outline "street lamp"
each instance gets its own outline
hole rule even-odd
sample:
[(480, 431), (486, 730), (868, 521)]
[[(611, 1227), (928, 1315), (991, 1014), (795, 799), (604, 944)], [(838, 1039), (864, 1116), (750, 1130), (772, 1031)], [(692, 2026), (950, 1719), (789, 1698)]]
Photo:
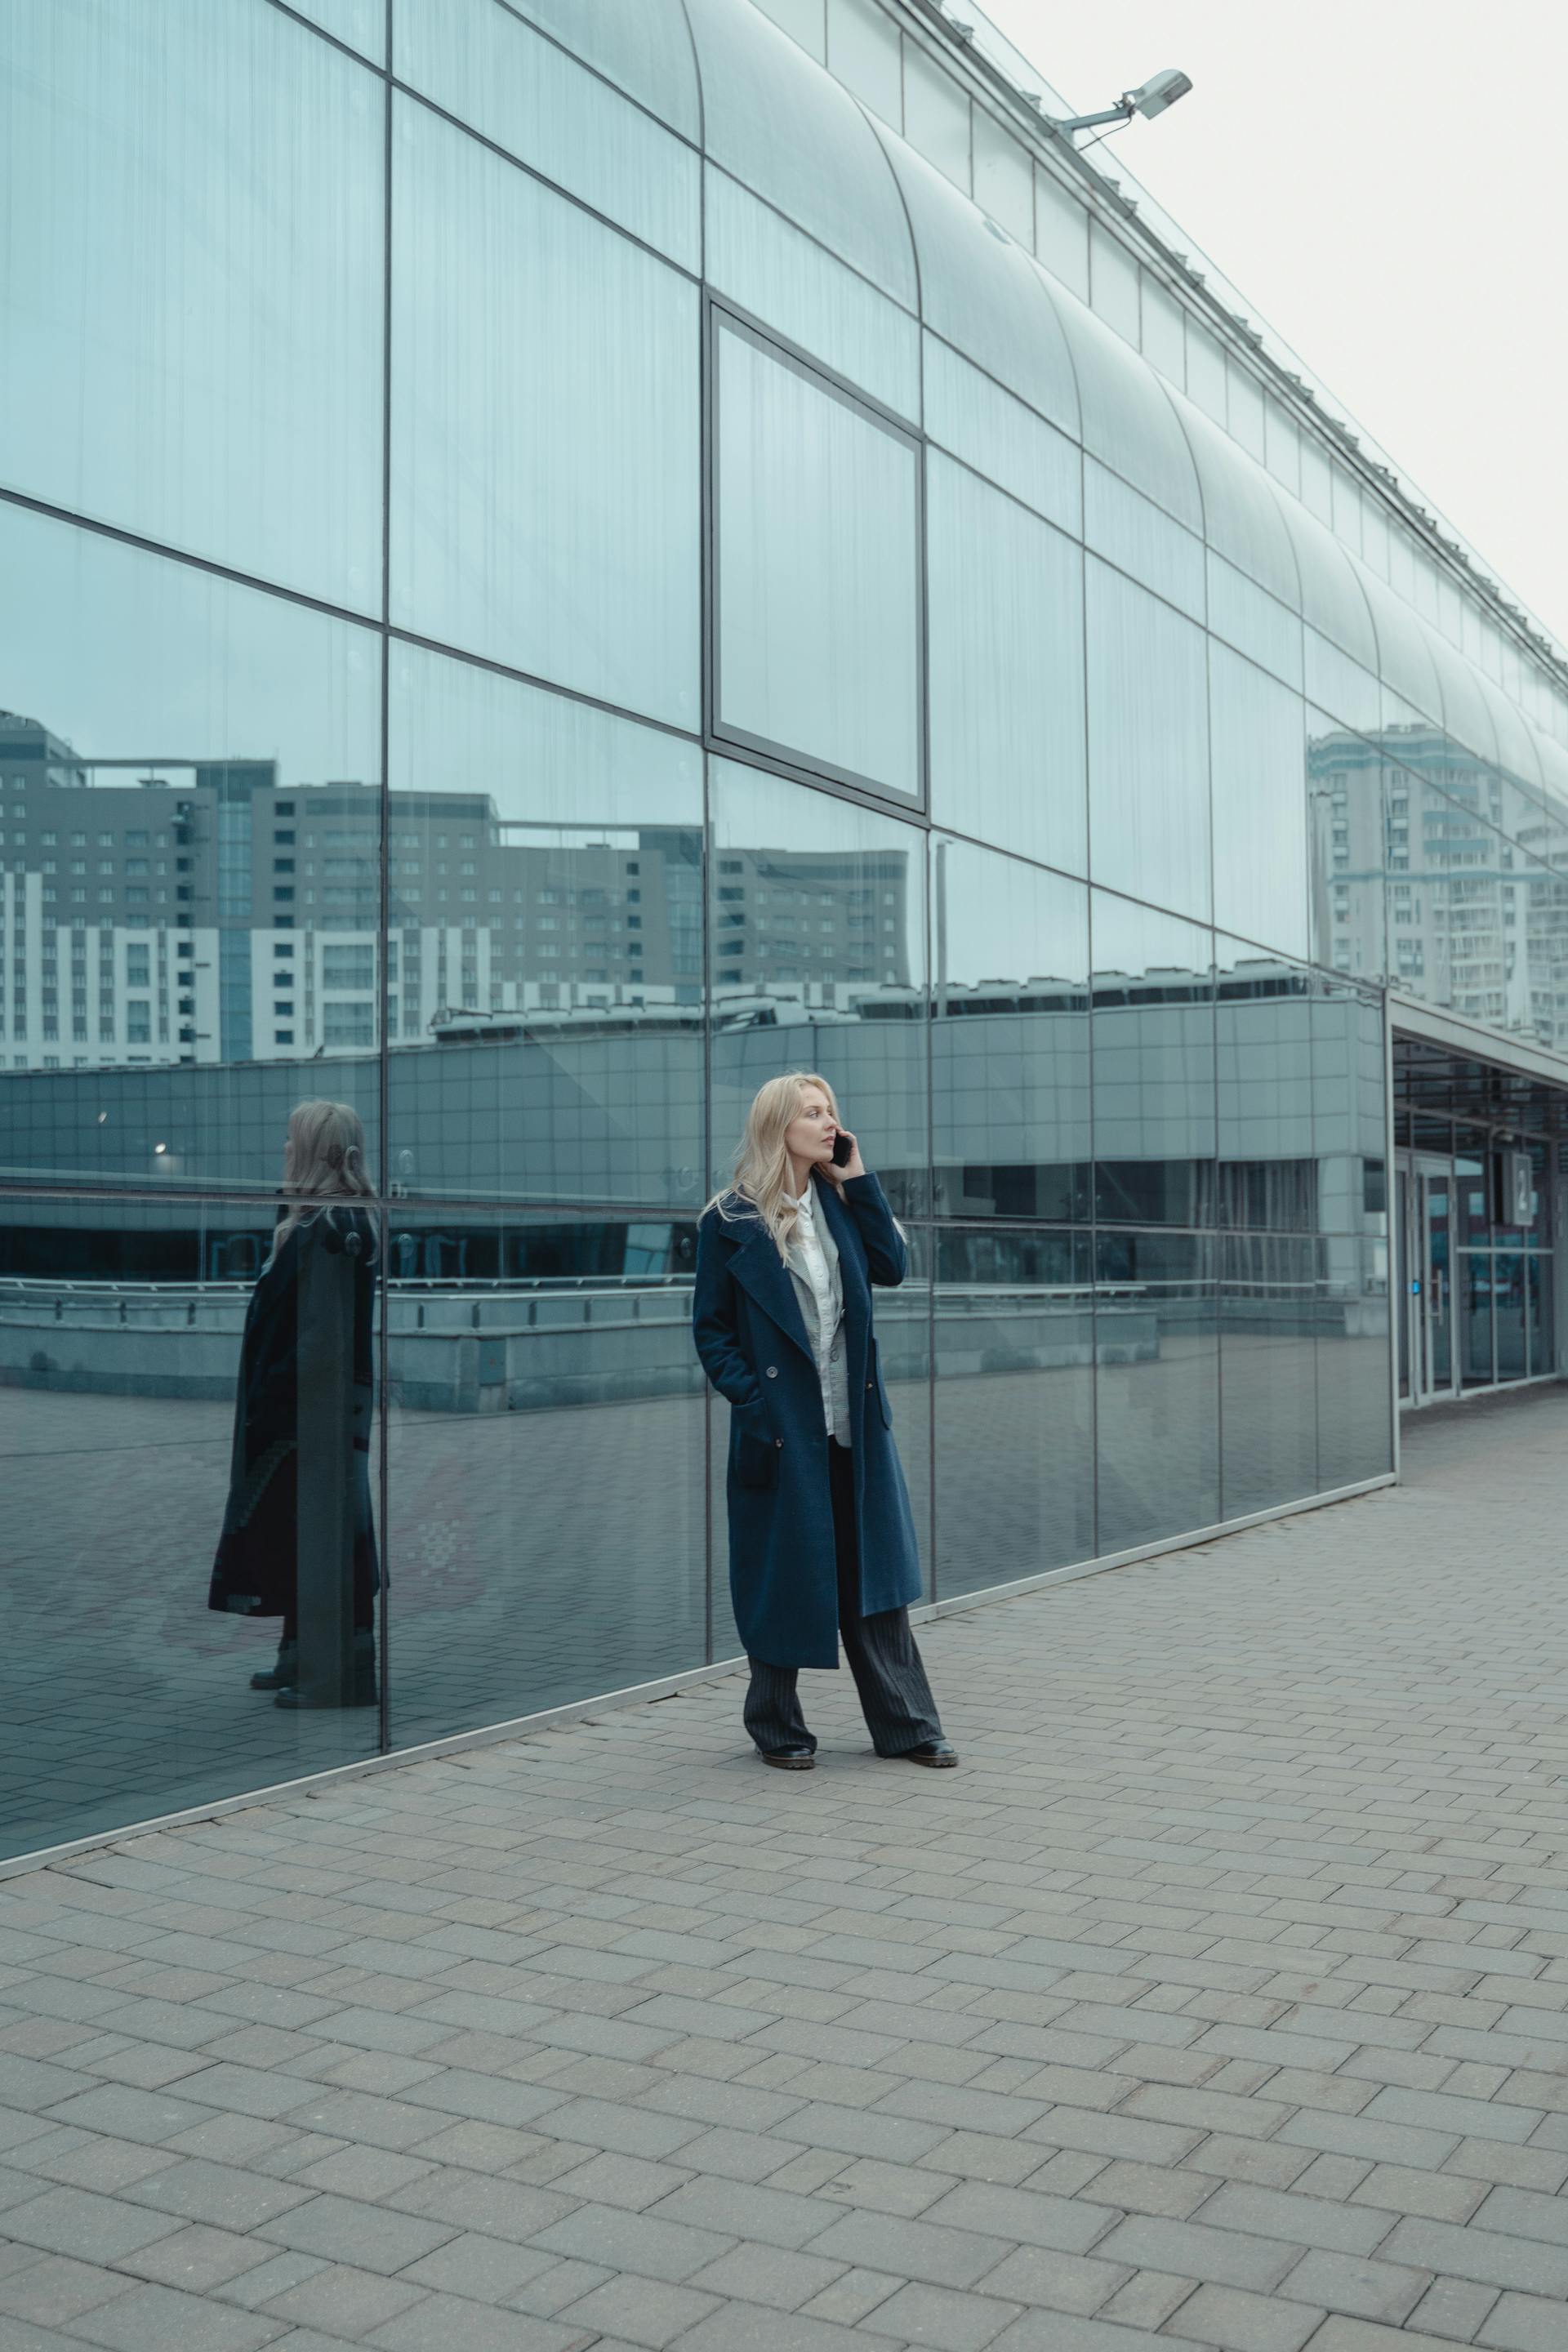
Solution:
[(1190, 77), (1176, 69), (1164, 69), (1136, 89), (1124, 92), (1109, 110), (1068, 119), (1047, 118), (1054, 129), (1064, 135), (1106, 125), (1130, 122), (1137, 112), (1152, 120), (1190, 91), (1194, 86)]

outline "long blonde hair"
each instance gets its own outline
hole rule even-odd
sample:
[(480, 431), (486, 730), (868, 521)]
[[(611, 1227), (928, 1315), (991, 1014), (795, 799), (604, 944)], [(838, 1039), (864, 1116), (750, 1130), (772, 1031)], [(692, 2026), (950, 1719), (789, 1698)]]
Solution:
[(789, 1072), (767, 1080), (758, 1090), (749, 1108), (742, 1139), (734, 1155), (732, 1185), (706, 1204), (728, 1221), (749, 1212), (757, 1215), (772, 1234), (782, 1258), (786, 1258), (798, 1219), (784, 1136), (800, 1111), (805, 1088), (816, 1087), (825, 1095), (836, 1125), (839, 1117), (835, 1092), (826, 1078), (816, 1073)]
[(360, 1116), (351, 1105), (317, 1098), (298, 1104), (290, 1115), (287, 1132), (283, 1187), (289, 1204), (276, 1229), (273, 1244), (274, 1257), (300, 1223), (319, 1213), (331, 1202), (344, 1199), (371, 1199), (374, 1195), (367, 1169), (365, 1136)]

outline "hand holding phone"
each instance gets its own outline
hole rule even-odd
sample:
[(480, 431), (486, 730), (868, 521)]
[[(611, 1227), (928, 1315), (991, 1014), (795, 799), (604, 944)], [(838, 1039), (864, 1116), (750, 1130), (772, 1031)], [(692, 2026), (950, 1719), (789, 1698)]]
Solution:
[(855, 1138), (841, 1129), (837, 1135), (832, 1150), (832, 1160), (835, 1167), (841, 1169), (847, 1165), (855, 1151)]
[(840, 1186), (847, 1178), (862, 1176), (866, 1171), (860, 1156), (857, 1139), (852, 1132), (841, 1127), (836, 1136), (826, 1173), (830, 1181)]

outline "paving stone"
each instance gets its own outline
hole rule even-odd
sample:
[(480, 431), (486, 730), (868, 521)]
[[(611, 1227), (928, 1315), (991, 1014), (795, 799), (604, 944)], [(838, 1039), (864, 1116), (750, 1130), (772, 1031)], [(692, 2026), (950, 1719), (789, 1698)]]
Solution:
[(1475, 2340), (1487, 2347), (1498, 2347), (1498, 2352), (1561, 2352), (1564, 2341), (1563, 2304), (1510, 2291), (1502, 2293), (1481, 2325)]
[(427, 2297), (427, 2288), (405, 2277), (395, 2279), (342, 2263), (328, 2263), (315, 2270), (308, 2278), (286, 2288), (261, 2306), (264, 2315), (276, 2320), (350, 2337), (359, 2337)]
[(159, 2239), (171, 2235), (182, 2225), (174, 2217), (75, 2189), (57, 2188), (9, 2208), (4, 2218), (6, 2235), (48, 2252), (71, 2254), (93, 2263), (111, 2263)]
[(601, 2341), (605, 2331), (626, 2341), (661, 2352), (719, 2306), (715, 2294), (627, 2273), (606, 2282), (562, 2311), (562, 2325), (577, 2326), (585, 2331), (585, 2340)]
[(0, 2310), (16, 2318), (62, 2326), (115, 2296), (128, 2292), (132, 2283), (121, 2274), (61, 2255), (45, 2255), (28, 2260), (24, 2266), (0, 2276)]
[(1135, 2268), (1150, 2267), (1195, 2278), (1201, 2283), (1225, 2284), (1266, 2292), (1277, 2285), (1300, 2257), (1299, 2246), (1260, 2237), (1155, 2217), (1134, 2216), (1120, 2223), (1097, 2243), (1098, 2257)]
[(111, 2352), (254, 2352), (277, 2339), (277, 2323), (206, 2298), (184, 2294), (157, 2284), (141, 2284), (72, 2322), (72, 2333)]
[(1163, 2334), (1226, 2352), (1300, 2352), (1315, 2335), (1325, 2316), (1324, 2312), (1226, 2286), (1200, 2285), (1165, 2324)]
[(882, 2333), (914, 2346), (936, 2347), (936, 2352), (983, 2352), (1020, 2313), (1017, 2302), (994, 2299), (989, 2294), (963, 2294), (931, 2284), (905, 2284), (861, 2322), (861, 2333), (870, 2339)]
[[(1468, 2344), (1476, 2338), (1485, 2320), (1501, 2298), (1493, 2287), (1454, 2279), (1436, 2279), (1408, 2316), (1413, 2329)], [(1519, 2298), (1522, 2302), (1531, 2303), (1532, 2298)]]
[(1296, 2266), (1279, 2286), (1280, 2294), (1333, 2311), (1399, 2325), (1414, 2308), (1430, 2283), (1430, 2273), (1385, 2261), (1313, 2250)]
[(1096, 2312), (1132, 2275), (1129, 2266), (1028, 2245), (1010, 2253), (978, 2283), (984, 2294), (1005, 2297), (1022, 2304), (1087, 2315)]
[(378, 2328), (363, 2341), (389, 2352), (585, 2352), (595, 2337), (582, 2329), (446, 2294), (432, 2294)]
[(296, 2251), (317, 2255), (324, 2260), (394, 2274), (458, 2233), (454, 2227), (358, 2200), (321, 2193), (304, 2205), (258, 2226), (257, 2235)]
[(1204, 2225), (1230, 2229), (1351, 2254), (1369, 2254), (1388, 2232), (1392, 2217), (1373, 2208), (1346, 2206), (1291, 2190), (1283, 2192), (1243, 2184), (1226, 2184), (1217, 2189), (1202, 2209)]
[(598, 2205), (586, 2205), (538, 2234), (539, 2247), (612, 2270), (626, 2270), (679, 2284), (728, 2250), (731, 2240), (714, 2231)]

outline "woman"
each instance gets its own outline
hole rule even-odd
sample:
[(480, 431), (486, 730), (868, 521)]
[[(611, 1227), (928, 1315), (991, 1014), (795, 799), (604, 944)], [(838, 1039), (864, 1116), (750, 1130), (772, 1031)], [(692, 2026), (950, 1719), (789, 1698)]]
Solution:
[(374, 1382), (372, 1338), (377, 1253), (363, 1129), (352, 1106), (321, 1100), (299, 1104), (289, 1118), (284, 1157), (285, 1209), (248, 1306), (243, 1338), (228, 1499), (209, 1591), (209, 1608), (222, 1612), (283, 1618), (276, 1664), (251, 1677), (252, 1688), (274, 1691), (279, 1707), (375, 1704), (374, 1599), (380, 1583), (370, 1500), (369, 1452)]
[(799, 1709), (797, 1669), (837, 1666), (840, 1631), (876, 1752), (941, 1769), (955, 1766), (909, 1624), (908, 1604), (921, 1590), (916, 1538), (872, 1328), (871, 1285), (899, 1286), (908, 1265), (903, 1237), (823, 1077), (796, 1072), (764, 1083), (750, 1108), (731, 1189), (710, 1201), (700, 1221), (693, 1323), (697, 1351), (711, 1383), (731, 1406), (728, 1488), (731, 1599), (752, 1672), (744, 1724), (767, 1764), (794, 1771), (812, 1769), (816, 1744)]

